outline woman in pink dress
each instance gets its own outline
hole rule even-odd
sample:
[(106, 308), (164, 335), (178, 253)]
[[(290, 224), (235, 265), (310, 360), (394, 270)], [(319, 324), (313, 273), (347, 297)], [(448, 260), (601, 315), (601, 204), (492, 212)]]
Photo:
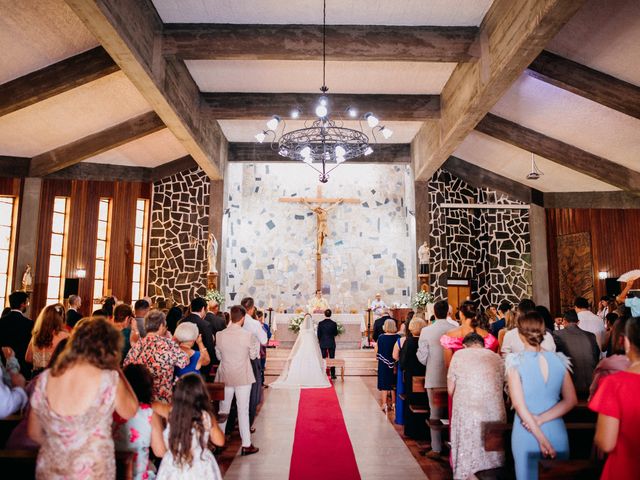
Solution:
[(497, 339), (487, 331), (479, 327), (479, 321), (476, 306), (471, 301), (466, 301), (460, 308), (459, 313), (461, 326), (450, 331), (441, 337), (440, 342), (444, 350), (444, 356), (445, 368), (448, 369), (454, 353), (463, 348), (462, 341), (466, 335), (472, 332), (476, 333), (484, 339), (484, 347), (497, 353), (499, 344)]

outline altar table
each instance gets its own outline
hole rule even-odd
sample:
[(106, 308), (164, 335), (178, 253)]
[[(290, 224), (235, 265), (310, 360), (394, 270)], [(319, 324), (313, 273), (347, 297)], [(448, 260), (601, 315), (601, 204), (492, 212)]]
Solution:
[[(362, 334), (366, 331), (365, 318), (365, 314), (333, 314), (331, 318), (344, 326), (345, 332), (341, 335), (336, 337), (336, 345), (338, 349), (360, 349), (362, 342)], [(288, 330), (288, 325), (293, 318), (303, 315), (304, 314), (293, 314), (274, 313), (272, 317), (271, 329), (274, 335), (282, 347), (287, 348), (292, 347), (298, 335)], [(325, 318), (323, 314), (312, 314), (313, 323), (316, 325)]]

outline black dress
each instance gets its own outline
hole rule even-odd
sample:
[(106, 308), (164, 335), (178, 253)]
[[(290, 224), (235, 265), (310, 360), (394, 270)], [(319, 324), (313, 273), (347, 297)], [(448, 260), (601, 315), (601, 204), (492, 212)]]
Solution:
[(394, 368), (395, 362), (392, 355), (395, 344), (400, 335), (395, 334), (384, 334), (379, 336), (377, 341), (378, 377), (378, 390), (385, 391), (394, 389), (396, 385), (396, 376), (394, 373)]
[(404, 414), (404, 432), (406, 436), (416, 439), (426, 439), (428, 435), (429, 429), (425, 427), (425, 420), (426, 416), (423, 414), (415, 414), (409, 410), (410, 405), (426, 405), (428, 402), (425, 392), (413, 392), (413, 377), (418, 376), (423, 377), (427, 368), (417, 360), (417, 355), (419, 338), (413, 336), (408, 334), (400, 352), (400, 358), (399, 363), (404, 375), (404, 384), (405, 398), (403, 414)]

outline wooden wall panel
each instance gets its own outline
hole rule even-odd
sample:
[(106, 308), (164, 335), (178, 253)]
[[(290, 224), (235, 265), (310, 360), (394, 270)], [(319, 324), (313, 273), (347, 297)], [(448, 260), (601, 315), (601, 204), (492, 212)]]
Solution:
[(67, 278), (76, 278), (78, 269), (86, 269), (86, 277), (79, 280), (79, 295), (83, 298), (82, 315), (91, 314), (93, 299), (93, 280), (95, 265), (95, 254), (97, 235), (97, 220), (100, 197), (112, 198), (111, 230), (107, 287), (118, 299), (131, 302), (130, 294), (135, 217), (136, 198), (151, 198), (151, 184), (136, 182), (114, 182), (48, 179), (43, 181), (39, 227), (39, 237), (34, 279), (34, 292), (32, 298), (32, 312), (38, 312), (46, 303), (46, 293), (53, 201), (56, 196), (66, 196), (70, 198), (69, 215), (69, 225), (65, 266)]
[(594, 298), (596, 303), (601, 296), (606, 294), (606, 287), (605, 280), (598, 279), (598, 271), (607, 271), (610, 277), (616, 278), (628, 270), (640, 268), (640, 209), (547, 209), (547, 233), (549, 268), (549, 277), (551, 296), (551, 309), (555, 314), (560, 312), (559, 286), (557, 256), (557, 236), (583, 232), (590, 232), (592, 256), (594, 285)]

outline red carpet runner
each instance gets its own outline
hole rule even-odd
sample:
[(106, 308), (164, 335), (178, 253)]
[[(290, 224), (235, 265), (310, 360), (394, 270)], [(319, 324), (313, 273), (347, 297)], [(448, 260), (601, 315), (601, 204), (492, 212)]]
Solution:
[(335, 390), (331, 387), (319, 389), (301, 389), (300, 394), (299, 406), (290, 469), (289, 480), (360, 480), (360, 476), (352, 447)]

